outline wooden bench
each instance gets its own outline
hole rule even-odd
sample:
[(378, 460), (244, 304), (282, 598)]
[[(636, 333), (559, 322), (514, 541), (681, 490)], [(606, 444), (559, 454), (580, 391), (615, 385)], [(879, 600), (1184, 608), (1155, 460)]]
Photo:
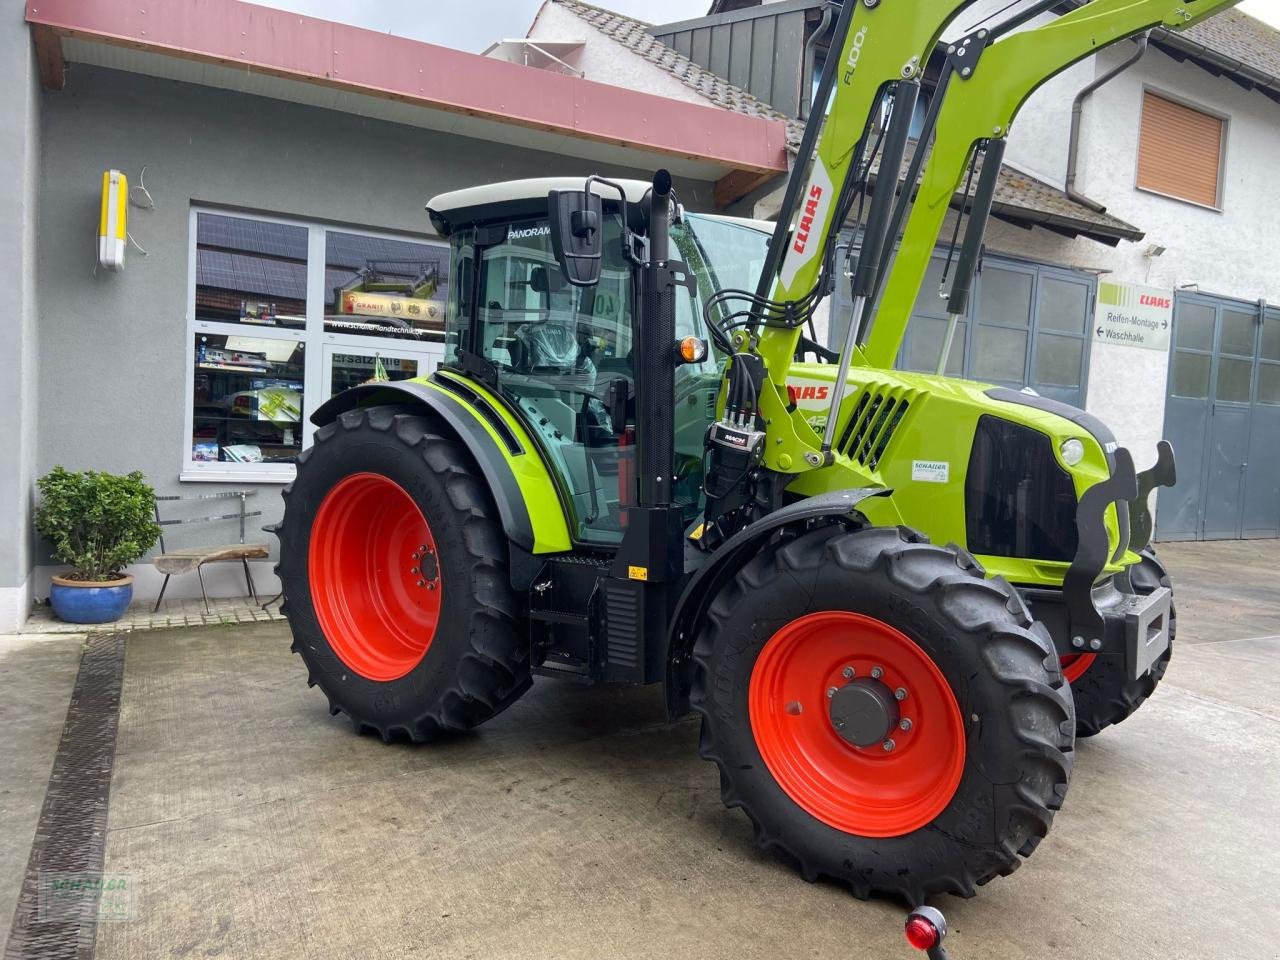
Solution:
[[(247, 518), (261, 516), (261, 511), (247, 511), (247, 498), (255, 494), (253, 489), (210, 494), (158, 496), (155, 510), (156, 520), (160, 527), (231, 520), (239, 520), (239, 543), (179, 548), (171, 551), (166, 548), (163, 529), (159, 540), (161, 554), (153, 558), (153, 565), (165, 578), (154, 609), (158, 611), (171, 576), (196, 572), (200, 582), (206, 613), (209, 613), (209, 602), (202, 571), (204, 564), (239, 561), (243, 567), (247, 589), (256, 603), (258, 599), (248, 560), (262, 560), (270, 557), (267, 544), (248, 544), (244, 542)], [(234, 499), (239, 501), (239, 512), (209, 515), (205, 513), (181, 518), (161, 519), (159, 502), (198, 502)], [(208, 509), (216, 510), (219, 504), (213, 503)]]

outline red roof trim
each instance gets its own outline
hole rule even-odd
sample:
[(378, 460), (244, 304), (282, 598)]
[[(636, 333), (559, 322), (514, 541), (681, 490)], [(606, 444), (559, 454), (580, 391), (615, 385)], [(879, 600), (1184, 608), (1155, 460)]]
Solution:
[(233, 0), (28, 0), (25, 19), (62, 35), (241, 68), (454, 112), (658, 153), (713, 162), (741, 171), (786, 172), (785, 124), (530, 68), (438, 46)]

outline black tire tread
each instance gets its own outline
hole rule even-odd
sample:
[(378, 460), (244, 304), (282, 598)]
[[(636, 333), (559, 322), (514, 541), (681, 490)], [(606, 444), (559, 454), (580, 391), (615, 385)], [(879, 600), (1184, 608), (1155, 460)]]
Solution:
[[(424, 703), (409, 723), (381, 724), (364, 720), (308, 662), (308, 686), (319, 686), (328, 699), (330, 715), (347, 714), (356, 733), (374, 733), (385, 742), (404, 740), (423, 742), (471, 729), (505, 709), (532, 685), (528, 646), (518, 640), (517, 603), (510, 584), (506, 559), (507, 551), (490, 491), (475, 479), (480, 473), (466, 449), (448, 434), (448, 429), (419, 411), (394, 406), (351, 409), (316, 431), (313, 445), (298, 456), (298, 471), (304, 471), (309, 457), (349, 432), (366, 428), (389, 434), (406, 446), (419, 452), (424, 469), (437, 475), (456, 513), (453, 522), (461, 520), (475, 606), (465, 630), (469, 647), (459, 661), (448, 690), (433, 703)], [(275, 568), (283, 584), (290, 579), (291, 565), (301, 561), (297, 550), (287, 549), (295, 532), (288, 526), (288, 503), (294, 483), (285, 486), (286, 518), (276, 531), (281, 541), (280, 561)], [(307, 661), (307, 654), (296, 635), (290, 649)], [(289, 596), (284, 594), (281, 611), (288, 617)]]

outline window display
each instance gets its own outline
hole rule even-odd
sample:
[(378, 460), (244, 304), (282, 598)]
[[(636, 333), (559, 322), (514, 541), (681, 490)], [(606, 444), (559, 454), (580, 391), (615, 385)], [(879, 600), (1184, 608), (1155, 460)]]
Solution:
[(193, 389), (193, 427), (191, 457), (193, 462), (272, 463), (293, 462), (301, 448), (304, 383), (304, 343), (294, 340), (259, 339), (227, 335), (198, 335), (195, 339), (195, 355)]

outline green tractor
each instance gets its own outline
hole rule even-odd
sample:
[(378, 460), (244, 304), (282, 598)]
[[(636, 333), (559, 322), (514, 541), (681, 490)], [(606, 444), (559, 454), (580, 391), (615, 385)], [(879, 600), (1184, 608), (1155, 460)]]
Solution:
[[(906, 159), (923, 64), (964, 0), (847, 0), (816, 101), (830, 104), (824, 122), (810, 123), (776, 226), (684, 212), (664, 171), (652, 181), (530, 180), (461, 190), (431, 200), (430, 220), (452, 246), (445, 364), (424, 379), (362, 385), (333, 398), (316, 413), (317, 433), (286, 493), (279, 568), (294, 645), (332, 709), (386, 740), (424, 741), (477, 726), (519, 699), (538, 675), (585, 683), (664, 684), (669, 716), (701, 715), (701, 754), (719, 767), (724, 802), (751, 817), (759, 844), (793, 861), (806, 878), (835, 877), (860, 897), (883, 893), (917, 903), (937, 892), (972, 895), (976, 885), (1012, 871), (1045, 835), (1068, 787), (1075, 739), (1124, 719), (1153, 691), (1168, 663), (1175, 629), (1169, 579), (1150, 550), (1149, 493), (1174, 479), (1172, 451), (1162, 442), (1155, 466), (1141, 473), (1101, 421), (1035, 394), (893, 369), (904, 331), (952, 197), (970, 171), (977, 183), (948, 298), (953, 316), (964, 311), (1009, 127), (1023, 101), (1045, 79), (1103, 47), (1161, 24), (1181, 30), (1231, 1), (1094, 0), (1039, 28), (1028, 23), (1049, 1), (952, 45), (911, 160)], [(813, 312), (839, 278), (849, 277), (854, 305), (849, 337), (838, 352), (813, 342)], [(842, 264), (837, 239), (852, 217), (861, 239)]]

